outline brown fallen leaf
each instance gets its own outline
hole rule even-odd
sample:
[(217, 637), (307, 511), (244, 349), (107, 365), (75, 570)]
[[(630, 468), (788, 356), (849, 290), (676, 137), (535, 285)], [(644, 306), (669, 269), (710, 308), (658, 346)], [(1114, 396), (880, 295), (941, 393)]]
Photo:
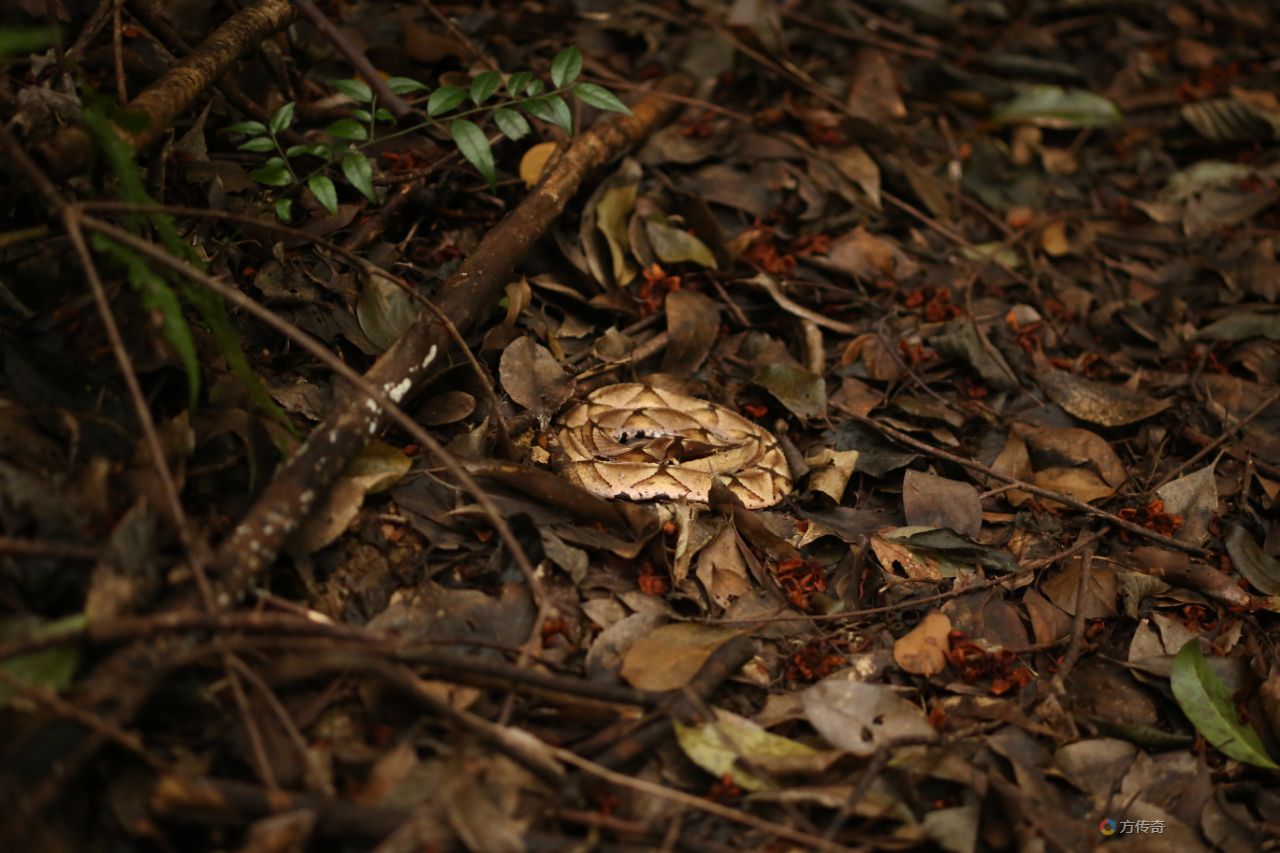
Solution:
[(982, 510), (977, 491), (969, 484), (909, 469), (904, 476), (903, 487), (903, 509), (908, 525), (950, 529), (975, 539), (981, 530)]
[(948, 636), (951, 630), (951, 620), (943, 613), (933, 612), (926, 615), (916, 627), (895, 642), (893, 650), (894, 661), (901, 668), (910, 673), (928, 677), (940, 673), (946, 667), (946, 652), (949, 647)]
[(623, 679), (638, 689), (661, 691), (678, 689), (685, 686), (691, 681), (707, 658), (718, 648), (740, 632), (731, 628), (691, 623), (678, 623), (661, 626), (635, 642), (624, 657), (620, 672)]
[(503, 388), (513, 401), (534, 413), (545, 428), (550, 419), (573, 394), (575, 383), (565, 372), (547, 349), (526, 336), (516, 339), (504, 349), (499, 366), (499, 377)]
[(1109, 427), (1123, 426), (1143, 420), (1168, 409), (1174, 402), (1170, 399), (1156, 399), (1121, 386), (1090, 380), (1062, 370), (1049, 370), (1039, 376), (1041, 386), (1052, 400), (1072, 415), (1083, 420)]

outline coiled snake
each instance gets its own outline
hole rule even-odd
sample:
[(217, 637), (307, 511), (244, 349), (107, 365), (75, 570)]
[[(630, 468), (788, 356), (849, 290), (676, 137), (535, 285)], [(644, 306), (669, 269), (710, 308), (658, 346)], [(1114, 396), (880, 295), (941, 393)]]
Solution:
[(563, 476), (600, 497), (639, 500), (685, 498), (706, 503), (714, 481), (720, 478), (748, 509), (774, 506), (791, 490), (792, 480), (786, 460), (775, 436), (730, 410), (704, 400), (638, 383), (623, 383), (599, 388), (559, 418), (557, 434), (561, 448), (555, 463)]

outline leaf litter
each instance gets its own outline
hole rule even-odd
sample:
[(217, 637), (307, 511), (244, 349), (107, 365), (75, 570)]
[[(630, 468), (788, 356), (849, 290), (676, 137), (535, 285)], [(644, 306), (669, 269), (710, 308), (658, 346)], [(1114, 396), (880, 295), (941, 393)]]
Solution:
[[(7, 732), (0, 785), (18, 820), (3, 836), (28, 849), (82, 849), (88, 838), (188, 849), (729, 849), (1083, 849), (1108, 840), (1167, 850), (1275, 849), (1280, 747), (1280, 442), (1276, 132), (1277, 12), (1264, 2), (1190, 4), (1104, 16), (1085, 6), (729, 2), (708, 14), (625, 1), (598, 15), (566, 4), (415, 7), (363, 0), (323, 9), (338, 37), (307, 21), (245, 45), (245, 59), (170, 122), (178, 143), (113, 157), (118, 172), (65, 179), (56, 160), (33, 160), (67, 199), (169, 200), (173, 213), (101, 210), (232, 282), (361, 372), (436, 315), (400, 285), (431, 299), (504, 215), (545, 182), (581, 131), (679, 69), (694, 78), (674, 120), (586, 182), (531, 251), (458, 349), (429, 357), (430, 387), (404, 404), (481, 486), (536, 567), (523, 576), (486, 508), (403, 430), (387, 427), (308, 504), (250, 600), (218, 601), (223, 579), (202, 553), (227, 539), (300, 444), (335, 441), (316, 425), (353, 390), (252, 316), (163, 296), (192, 287), (132, 248), (94, 240), (95, 258), (158, 443), (148, 441), (61, 227), (12, 156), (0, 238), (0, 698)], [(642, 382), (726, 406), (777, 436), (797, 487), (781, 504), (753, 511), (714, 487), (707, 503), (602, 501), (555, 474), (554, 418), (597, 387)], [(18, 30), (4, 29), (6, 131), (23, 150), (47, 151), (86, 106), (92, 122), (138, 132), (102, 93), (128, 103), (228, 18), (209, 4), (124, 4), (116, 17), (58, 5), (61, 30), (41, 26), (52, 5), (20, 0)], [(400, 133), (375, 79), (440, 126)], [(382, 391), (398, 403), (411, 388), (397, 376)], [(678, 451), (703, 459), (708, 450), (677, 436)], [(93, 737), (58, 744), (59, 725)]]

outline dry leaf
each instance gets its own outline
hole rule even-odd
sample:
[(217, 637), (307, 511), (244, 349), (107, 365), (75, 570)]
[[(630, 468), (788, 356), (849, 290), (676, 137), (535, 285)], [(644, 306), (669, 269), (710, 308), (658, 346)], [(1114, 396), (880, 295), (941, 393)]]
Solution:
[(709, 656), (718, 648), (740, 632), (731, 628), (691, 623), (678, 623), (658, 627), (651, 633), (637, 640), (625, 655), (620, 672), (623, 679), (638, 689), (660, 691), (680, 689), (689, 683)]
[(557, 149), (558, 143), (549, 141), (534, 145), (527, 150), (522, 157), (519, 166), (519, 175), (529, 188), (534, 187), (540, 180), (546, 165)]
[(576, 383), (565, 372), (547, 349), (526, 336), (513, 341), (503, 352), (499, 367), (499, 377), (504, 389), (513, 401), (534, 413), (544, 428), (550, 419), (573, 394)]
[(903, 489), (903, 502), (904, 512), (908, 525), (925, 527), (948, 528), (971, 538), (976, 538), (981, 529), (982, 511), (977, 491), (971, 485), (914, 470), (909, 470), (904, 474)]
[(951, 630), (951, 620), (943, 613), (931, 612), (911, 631), (894, 642), (893, 655), (895, 663), (907, 672), (928, 677), (942, 672), (946, 665), (946, 653), (949, 647), (948, 636)]

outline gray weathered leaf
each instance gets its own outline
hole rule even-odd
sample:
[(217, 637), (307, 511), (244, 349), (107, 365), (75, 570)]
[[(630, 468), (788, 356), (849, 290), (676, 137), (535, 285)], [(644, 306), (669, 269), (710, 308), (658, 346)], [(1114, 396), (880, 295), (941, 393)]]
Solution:
[(500, 361), (499, 374), (503, 388), (515, 402), (535, 414), (544, 428), (550, 419), (573, 394), (575, 383), (564, 371), (549, 351), (526, 336), (514, 341), (505, 348)]

